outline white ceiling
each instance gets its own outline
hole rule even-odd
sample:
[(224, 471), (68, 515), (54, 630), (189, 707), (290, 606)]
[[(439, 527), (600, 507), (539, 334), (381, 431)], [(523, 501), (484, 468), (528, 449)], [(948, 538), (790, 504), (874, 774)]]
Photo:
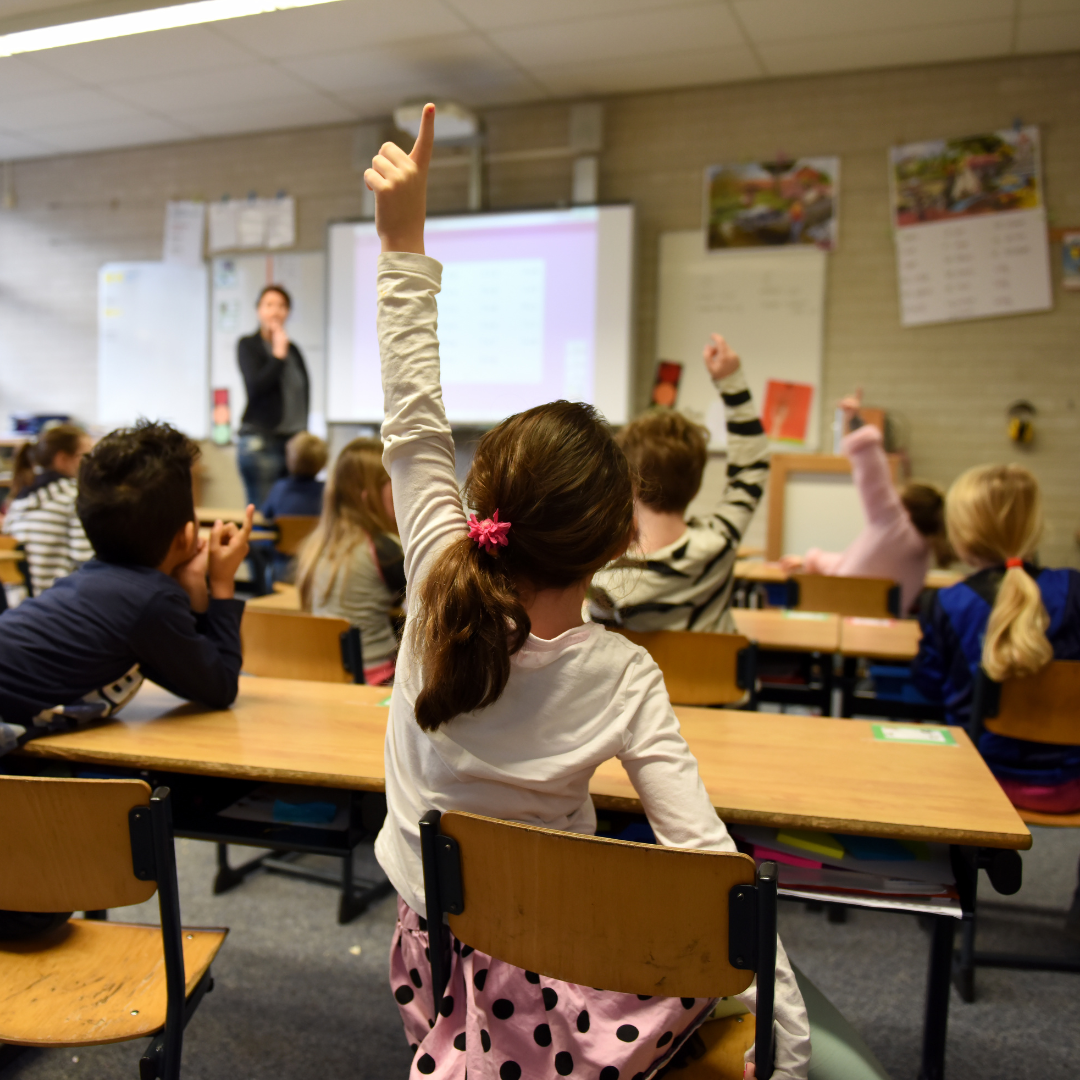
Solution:
[[(33, 53), (0, 59), (0, 160), (226, 134), (366, 119), (385, 115), (406, 97), (452, 97), (477, 107), (530, 101), (817, 73), (1080, 49), (1080, 0), (537, 0), (340, 0), (336, 3)], [(0, 0), (0, 32), (16, 13), (23, 28), (29, 11), (41, 23), (57, 21), (57, 0)]]

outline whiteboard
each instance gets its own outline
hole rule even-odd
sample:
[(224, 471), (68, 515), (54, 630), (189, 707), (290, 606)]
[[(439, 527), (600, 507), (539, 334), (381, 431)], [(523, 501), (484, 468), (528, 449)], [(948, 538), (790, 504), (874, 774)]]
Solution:
[(141, 417), (168, 422), (195, 439), (207, 437), (210, 411), (208, 375), (208, 279), (206, 267), (159, 262), (118, 262), (102, 265), (98, 278), (98, 424), (107, 429), (131, 425)]
[(657, 360), (675, 360), (683, 365), (677, 408), (691, 418), (710, 427), (713, 449), (726, 446), (725, 410), (702, 362), (702, 351), (712, 332), (722, 333), (740, 355), (759, 414), (765, 403), (765, 385), (768, 379), (809, 384), (813, 390), (806, 441), (802, 445), (782, 444), (787, 451), (816, 451), (820, 442), (819, 424), (827, 253), (804, 247), (706, 252), (701, 230), (667, 232), (660, 236)]
[(308, 430), (323, 436), (326, 430), (325, 413), (325, 255), (322, 251), (284, 254), (254, 254), (213, 258), (212, 262), (211, 309), (211, 348), (210, 375), (212, 388), (228, 388), (233, 431), (238, 431), (247, 400), (244, 383), (237, 361), (237, 340), (257, 330), (256, 304), (261, 288), (270, 283), (280, 284), (290, 292), (293, 306), (285, 328), (304, 356), (310, 382)]
[(830, 552), (844, 551), (865, 527), (865, 517), (860, 497), (850, 474), (824, 474), (793, 473), (788, 475), (784, 491), (784, 508), (782, 553), (804, 554), (811, 546)]

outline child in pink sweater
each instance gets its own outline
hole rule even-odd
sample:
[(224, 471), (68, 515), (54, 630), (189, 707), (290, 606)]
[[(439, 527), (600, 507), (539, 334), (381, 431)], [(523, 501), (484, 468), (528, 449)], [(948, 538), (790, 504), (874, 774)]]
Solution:
[(848, 432), (842, 442), (842, 451), (851, 461), (853, 479), (867, 520), (863, 530), (844, 552), (836, 553), (812, 548), (804, 556), (786, 555), (781, 561), (785, 569), (834, 576), (888, 578), (901, 586), (901, 613), (912, 612), (933, 557), (943, 564), (949, 562), (944, 532), (944, 498), (939, 488), (924, 482), (909, 482), (899, 492), (893, 483), (880, 430), (859, 418), (862, 396), (860, 391), (840, 402)]

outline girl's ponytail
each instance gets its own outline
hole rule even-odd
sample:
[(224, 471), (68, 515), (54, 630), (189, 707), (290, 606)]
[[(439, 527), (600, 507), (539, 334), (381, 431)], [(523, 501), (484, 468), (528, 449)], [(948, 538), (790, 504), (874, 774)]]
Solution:
[(1043, 523), (1040, 492), (1036, 480), (1028, 470), (1013, 464), (972, 468), (958, 478), (947, 495), (946, 514), (949, 540), (962, 559), (986, 566), (1005, 564), (1005, 570), (986, 628), (981, 662), (988, 675), (996, 681), (1035, 674), (1053, 659), (1053, 651), (1046, 635), (1049, 620), (1037, 582), (1027, 573), (1021, 560), (1034, 552), (1041, 538)]
[(35, 476), (34, 461), (34, 453), (36, 445), (33, 441), (27, 440), (20, 445), (15, 457), (12, 470), (12, 480), (10, 490), (12, 497), (18, 497), (21, 492), (33, 482)]
[(522, 647), (531, 629), (529, 617), (499, 557), (485, 553), (473, 540), (463, 536), (449, 545), (440, 555), (423, 585), (423, 606), (413, 631), (421, 643), (423, 686), (415, 705), (416, 719), (422, 729), (432, 731), (459, 714), (488, 706), (498, 699), (506, 685), (510, 672), (510, 657)]
[(984, 639), (982, 665), (990, 677), (997, 682), (1035, 674), (1053, 660), (1053, 649), (1046, 635), (1049, 620), (1038, 585), (1020, 565), (1009, 565), (1005, 572), (988, 623)]

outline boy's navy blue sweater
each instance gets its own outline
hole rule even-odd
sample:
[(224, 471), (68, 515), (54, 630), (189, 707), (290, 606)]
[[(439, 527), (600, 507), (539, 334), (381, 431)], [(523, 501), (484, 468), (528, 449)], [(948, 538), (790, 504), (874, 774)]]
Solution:
[(0, 720), (26, 726), (40, 711), (73, 703), (122, 677), (138, 664), (142, 674), (178, 696), (216, 708), (227, 708), (236, 697), (242, 660), (239, 629), (244, 603), (234, 599), (211, 599), (206, 614), (193, 614), (187, 594), (177, 581), (154, 568), (108, 564), (94, 559), (38, 596), (0, 615)]
[(283, 516), (317, 516), (321, 514), (324, 482), (313, 478), (290, 476), (277, 480), (271, 489), (261, 510), (264, 517), (268, 520)]

